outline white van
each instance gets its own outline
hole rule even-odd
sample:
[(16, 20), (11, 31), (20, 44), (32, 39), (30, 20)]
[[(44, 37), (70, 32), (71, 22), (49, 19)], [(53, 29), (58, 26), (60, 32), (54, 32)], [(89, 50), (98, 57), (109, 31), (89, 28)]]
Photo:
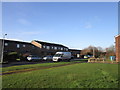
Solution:
[(56, 52), (56, 53), (53, 57), (53, 61), (57, 61), (55, 62), (65, 60), (70, 61), (71, 57), (71, 52)]

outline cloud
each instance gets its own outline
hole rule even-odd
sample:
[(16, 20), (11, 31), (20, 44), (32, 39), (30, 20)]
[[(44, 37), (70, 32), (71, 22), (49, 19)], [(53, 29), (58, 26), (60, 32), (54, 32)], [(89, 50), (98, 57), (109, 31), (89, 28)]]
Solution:
[(94, 16), (92, 20), (94, 20), (96, 22), (100, 22), (102, 19), (100, 17), (96, 16)]
[(22, 19), (18, 19), (18, 22), (21, 24), (26, 25), (30, 25), (31, 24), (28, 20), (21, 18)]
[(85, 28), (87, 29), (91, 29), (93, 27), (91, 23), (86, 23)]
[(103, 20), (98, 16), (94, 16), (90, 18), (89, 17), (87, 21), (85, 21), (83, 25), (84, 25), (84, 28), (89, 29), (93, 28), (93, 26), (97, 25)]

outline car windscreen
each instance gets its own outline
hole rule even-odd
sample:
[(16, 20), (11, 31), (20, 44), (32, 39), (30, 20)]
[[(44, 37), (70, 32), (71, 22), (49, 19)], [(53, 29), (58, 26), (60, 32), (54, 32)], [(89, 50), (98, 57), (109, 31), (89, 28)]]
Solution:
[(63, 56), (63, 54), (55, 54), (54, 57), (59, 57)]

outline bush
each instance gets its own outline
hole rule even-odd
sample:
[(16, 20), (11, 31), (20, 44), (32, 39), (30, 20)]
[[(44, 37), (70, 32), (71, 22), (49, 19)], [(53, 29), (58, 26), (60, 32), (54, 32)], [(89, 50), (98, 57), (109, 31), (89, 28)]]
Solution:
[(3, 61), (6, 62), (12, 62), (19, 61), (23, 60), (23, 58), (22, 54), (21, 54), (17, 52), (6, 52), (8, 53), (4, 53), (4, 57)]

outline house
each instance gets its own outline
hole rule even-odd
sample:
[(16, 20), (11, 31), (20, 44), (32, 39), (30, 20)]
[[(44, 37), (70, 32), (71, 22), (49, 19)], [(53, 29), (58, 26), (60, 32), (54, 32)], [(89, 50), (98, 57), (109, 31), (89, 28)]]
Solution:
[[(30, 42), (19, 41), (15, 40), (1, 39), (0, 40), (0, 47), (1, 45), (0, 50), (0, 62), (4, 61), (4, 60), (6, 57), (5, 55), (7, 54), (8, 55), (10, 53), (16, 52), (18, 54), (23, 55), (21, 56), (25, 57), (29, 55), (36, 55), (42, 57), (49, 55), (54, 55), (56, 52), (61, 51), (68, 51), (69, 48), (63, 45), (59, 44), (45, 42), (36, 40), (34, 40)], [(3, 58), (1, 58), (2, 56), (2, 52), (4, 52), (4, 59), (2, 61), (1, 59)], [(15, 61), (15, 59), (13, 58), (14, 60), (6, 59), (9, 60), (11, 63), (11, 61)], [(4, 47), (4, 51), (3, 49)]]
[(116, 62), (120, 62), (120, 34), (116, 36), (115, 37), (115, 42), (116, 44), (115, 43), (116, 53)]
[[(1, 45), (0, 49), (1, 53), (0, 54), (0, 58), (2, 57), (2, 51), (4, 55), (4, 59), (5, 57), (6, 59), (5, 54), (9, 54), (10, 53), (15, 52), (22, 55), (29, 54), (27, 55), (35, 53), (33, 52), (35, 48), (35, 46), (29, 42), (19, 41), (15, 40), (1, 39), (0, 40), (0, 47)], [(2, 63), (2, 60), (0, 59), (1, 61)], [(3, 42), (4, 42), (4, 43), (3, 44)], [(3, 45), (4, 45), (4, 46), (3, 47)], [(4, 49), (4, 50), (3, 51), (3, 49)]]

